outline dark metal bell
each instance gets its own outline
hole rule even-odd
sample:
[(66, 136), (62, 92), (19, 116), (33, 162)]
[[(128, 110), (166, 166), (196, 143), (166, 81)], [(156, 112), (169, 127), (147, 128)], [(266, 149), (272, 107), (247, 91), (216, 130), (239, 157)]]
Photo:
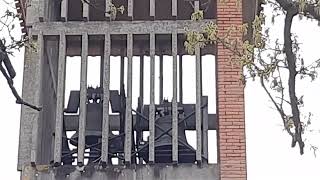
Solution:
[[(103, 112), (103, 105), (102, 101), (103, 93), (103, 89), (99, 87), (96, 88), (88, 87), (87, 92), (87, 98), (86, 109), (87, 113), (86, 115), (85, 138), (85, 148), (90, 149), (89, 156), (89, 162), (96, 162), (101, 155), (102, 128)], [(115, 155), (120, 152), (123, 152), (123, 137), (119, 135), (114, 135), (110, 130), (109, 135), (109, 146), (108, 150), (109, 154), (109, 162), (111, 162), (111, 156)], [(64, 111), (66, 113), (73, 114), (77, 114), (80, 104), (80, 91), (72, 91), (71, 90), (67, 107)], [(120, 113), (120, 96), (117, 90), (110, 90), (110, 98), (111, 108), (113, 113)], [(68, 140), (66, 137), (66, 133), (64, 130), (65, 136), (63, 142), (63, 152), (64, 156), (62, 160), (64, 164), (71, 164), (73, 161), (72, 153), (70, 149), (68, 144)], [(77, 130), (70, 139), (70, 144), (71, 144), (77, 147), (78, 145), (78, 139), (79, 135)]]
[[(155, 142), (155, 162), (158, 163), (171, 163), (172, 161), (172, 131), (169, 131), (168, 134), (164, 134), (161, 138), (156, 141)], [(184, 122), (183, 122), (179, 124), (178, 129), (178, 162), (181, 163), (191, 163), (195, 162), (195, 150), (188, 147), (192, 147), (188, 144), (186, 137), (185, 132), (186, 127)], [(158, 128), (155, 129), (155, 137), (156, 137), (160, 136), (163, 132), (169, 130), (172, 126), (172, 118), (171, 114), (166, 116), (160, 117), (157, 121), (157, 123), (164, 131)]]
[[(102, 120), (102, 108), (101, 103), (98, 103), (94, 102), (92, 103), (88, 103), (87, 106), (86, 128), (85, 131), (85, 140), (86, 146), (92, 147), (88, 149), (90, 149), (89, 158), (89, 163), (100, 157), (100, 152), (95, 149), (101, 149), (101, 145), (98, 145), (101, 140), (101, 136), (102, 136), (101, 132)], [(71, 138), (71, 139), (70, 143), (75, 146), (79, 145), (78, 144), (78, 130)]]
[[(101, 149), (102, 127), (102, 106), (103, 108), (102, 103), (92, 102), (94, 103), (88, 103), (87, 106), (87, 115), (86, 122), (85, 139), (86, 147), (90, 147), (89, 159), (89, 163), (94, 161), (95, 160), (100, 157), (101, 153)], [(121, 136), (115, 135), (110, 132), (109, 135), (109, 139), (111, 139), (109, 143), (109, 152), (112, 153), (117, 153), (117, 152), (122, 150), (123, 148), (123, 142), (121, 138)], [(78, 144), (78, 130), (71, 138), (71, 139), (70, 143), (75, 146), (79, 145)], [(109, 162), (111, 162), (111, 159), (109, 159)]]
[[(160, 105), (159, 109), (160, 109), (158, 113), (160, 116), (156, 121), (157, 126), (159, 127), (155, 127), (155, 138), (160, 137), (159, 139), (155, 141), (155, 163), (172, 163), (172, 133), (171, 129), (172, 125), (171, 103), (167, 103)], [(195, 150), (188, 144), (185, 133), (186, 126), (185, 122), (181, 122), (178, 126), (178, 163), (195, 163)], [(144, 151), (143, 149), (140, 154), (146, 163), (149, 159), (148, 154), (149, 150), (147, 147)], [(164, 134), (162, 134), (169, 130), (171, 131)]]

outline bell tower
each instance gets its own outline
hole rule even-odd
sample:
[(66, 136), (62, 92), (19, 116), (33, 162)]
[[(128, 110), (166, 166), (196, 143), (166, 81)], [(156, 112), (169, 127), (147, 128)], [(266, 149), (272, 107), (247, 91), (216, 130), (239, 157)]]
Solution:
[[(186, 52), (184, 45), (186, 29), (200, 30), (209, 22), (217, 23), (221, 33), (232, 25), (239, 25), (252, 20), (257, 4), (255, 0), (242, 1), (232, 0), (225, 2), (217, 0), (61, 0), (20, 0), (15, 3), (21, 15), (22, 31), (29, 37), (36, 48), (26, 47), (23, 86), (23, 99), (43, 108), (40, 113), (22, 105), (21, 114), (18, 165), (22, 179), (60, 180), (75, 179), (84, 180), (107, 179), (151, 179), (168, 180), (181, 179), (246, 180), (246, 159), (244, 105), (244, 87), (239, 83), (241, 68), (231, 65), (228, 61), (229, 52), (222, 44), (212, 45), (195, 49), (195, 55), (191, 56)], [(66, 78), (67, 74), (76, 72), (67, 72), (68, 61), (73, 58), (80, 60), (80, 67), (75, 66), (71, 69), (79, 68), (79, 89), (66, 90), (67, 83)], [(88, 60), (92, 56), (101, 63), (96, 69), (100, 84), (94, 88), (88, 84)], [(199, 10), (204, 10), (204, 20), (195, 22), (190, 20), (191, 13)], [(205, 80), (206, 76), (214, 78), (214, 88), (210, 89)], [(212, 67), (205, 73), (204, 59), (209, 57)], [(188, 87), (191, 83), (194, 90), (190, 95)], [(216, 157), (217, 162), (210, 162), (210, 156)], [(214, 133), (214, 140), (208, 136), (210, 131)], [(193, 65), (187, 67), (188, 61), (194, 61)], [(237, 38), (242, 38), (242, 34), (233, 34)], [(209, 150), (211, 145), (218, 150)], [(194, 101), (186, 101), (189, 97)], [(193, 135), (187, 135), (191, 131)]]

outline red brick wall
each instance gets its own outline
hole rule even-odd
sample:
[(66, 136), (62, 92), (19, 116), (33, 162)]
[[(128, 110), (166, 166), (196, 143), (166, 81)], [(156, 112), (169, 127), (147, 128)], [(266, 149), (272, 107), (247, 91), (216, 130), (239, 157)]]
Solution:
[[(218, 44), (217, 61), (217, 93), (218, 101), (217, 105), (218, 117), (218, 124), (219, 128), (218, 133), (218, 160), (220, 167), (220, 176), (221, 180), (246, 180), (247, 175), (246, 172), (246, 155), (245, 132), (244, 103), (244, 88), (240, 81), (241, 68), (235, 64), (231, 65), (229, 58), (231, 53), (220, 44)], [(241, 3), (237, 5), (235, 0), (225, 0), (224, 4), (222, 0), (217, 0), (217, 22), (219, 29), (219, 33), (222, 34), (232, 25), (242, 25), (242, 7)], [(240, 33), (238, 34), (233, 34), (234, 37), (243, 37)]]

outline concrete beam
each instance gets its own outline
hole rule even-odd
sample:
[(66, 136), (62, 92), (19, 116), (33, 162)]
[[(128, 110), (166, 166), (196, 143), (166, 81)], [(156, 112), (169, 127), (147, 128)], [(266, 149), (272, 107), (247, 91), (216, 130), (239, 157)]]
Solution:
[(219, 180), (219, 169), (217, 164), (205, 165), (199, 167), (193, 164), (180, 164), (177, 166), (163, 164), (161, 165), (157, 164), (155, 165), (138, 165), (134, 168), (128, 168), (122, 165), (109, 167), (105, 169), (101, 169), (97, 172), (98, 167), (92, 166), (87, 166), (85, 172), (79, 172), (75, 166), (64, 166), (58, 167), (54, 169), (45, 166), (44, 168), (40, 167), (33, 168), (28, 166), (22, 173), (26, 179), (31, 179), (52, 180), (53, 178), (61, 180), (68, 180), (72, 179), (81, 180), (104, 179), (121, 180), (128, 179), (135, 180), (133, 179), (162, 180), (192, 180), (196, 179), (207, 180)]
[(91, 21), (87, 22), (64, 22), (36, 23), (33, 25), (33, 29), (32, 33), (38, 34), (41, 29), (44, 35), (59, 35), (60, 32), (64, 32), (68, 35), (79, 35), (84, 32), (86, 32), (91, 35), (97, 34), (103, 34), (106, 32), (110, 32), (110, 34), (148, 34), (153, 31), (156, 34), (170, 34), (174, 32), (178, 33), (186, 33), (185, 28), (193, 29), (196, 31), (201, 31), (203, 26), (210, 22), (215, 22), (215, 20), (204, 20), (196, 22), (189, 20), (179, 20), (175, 21), (167, 20), (162, 21), (105, 21), (95, 22)]

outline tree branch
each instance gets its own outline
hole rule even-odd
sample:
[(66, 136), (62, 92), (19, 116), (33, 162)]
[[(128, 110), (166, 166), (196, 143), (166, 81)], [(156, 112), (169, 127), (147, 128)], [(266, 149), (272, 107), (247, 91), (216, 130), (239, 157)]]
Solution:
[[(4, 48), (2, 41), (0, 41), (0, 70), (3, 75), (7, 81), (7, 83), (9, 86), (12, 92), (12, 93), (16, 99), (16, 103), (19, 104), (21, 104), (29, 107), (38, 111), (42, 111), (40, 110), (43, 108), (35, 106), (25, 101), (21, 98), (13, 84), (13, 79), (15, 75), (15, 72), (10, 62), (7, 54)], [(6, 69), (3, 67), (2, 62), (3, 62), (6, 68)]]
[[(299, 13), (299, 2), (294, 2), (291, 0), (276, 0), (282, 8), (286, 11), (291, 11), (296, 14)], [(318, 13), (317, 6), (313, 4), (307, 3), (305, 6), (303, 13), (309, 14), (315, 19), (319, 21), (320, 21), (320, 14)]]
[(292, 140), (292, 147), (296, 147), (295, 146), (298, 141), (301, 156), (304, 152), (304, 143), (301, 136), (302, 134), (302, 130), (300, 118), (300, 112), (298, 106), (298, 101), (297, 99), (295, 89), (296, 91), (296, 77), (297, 73), (296, 68), (296, 58), (293, 52), (292, 47), (291, 30), (293, 17), (298, 14), (297, 13), (297, 12), (294, 8), (293, 10), (289, 9), (288, 8), (285, 19), (284, 32), (284, 50), (286, 55), (286, 59), (288, 64), (289, 74), (288, 87), (289, 85), (289, 94), (292, 113), (292, 116), (295, 128), (295, 135), (293, 139)]

